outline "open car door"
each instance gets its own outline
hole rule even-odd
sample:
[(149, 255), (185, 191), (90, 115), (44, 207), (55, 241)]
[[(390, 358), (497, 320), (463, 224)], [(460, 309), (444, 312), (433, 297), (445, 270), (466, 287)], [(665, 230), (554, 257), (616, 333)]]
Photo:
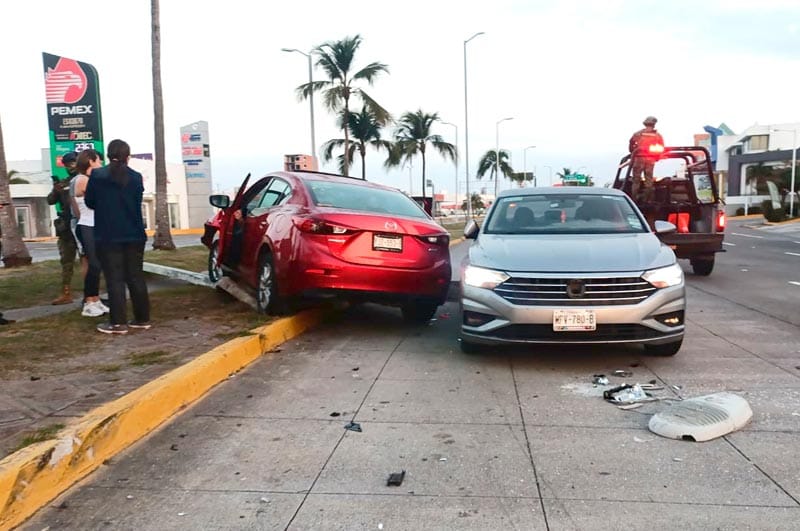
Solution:
[(217, 267), (221, 266), (224, 261), (234, 229), (234, 213), (241, 208), (242, 199), (247, 187), (251, 174), (248, 173), (238, 191), (232, 203), (229, 207), (222, 211), (222, 216), (219, 233), (219, 251), (217, 257)]

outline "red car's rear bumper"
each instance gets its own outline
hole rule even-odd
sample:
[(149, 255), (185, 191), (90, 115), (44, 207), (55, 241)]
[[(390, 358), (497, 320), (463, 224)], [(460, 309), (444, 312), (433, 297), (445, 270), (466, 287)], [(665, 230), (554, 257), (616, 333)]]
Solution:
[(317, 261), (312, 264), (297, 263), (292, 269), (291, 290), (293, 294), (313, 294), (317, 293), (332, 294), (339, 292), (343, 295), (353, 296), (377, 302), (406, 300), (418, 298), (434, 299), (443, 303), (446, 299), (452, 275), (450, 261), (446, 259), (439, 260), (433, 266), (423, 269), (404, 269), (350, 264), (331, 257), (323, 263)]

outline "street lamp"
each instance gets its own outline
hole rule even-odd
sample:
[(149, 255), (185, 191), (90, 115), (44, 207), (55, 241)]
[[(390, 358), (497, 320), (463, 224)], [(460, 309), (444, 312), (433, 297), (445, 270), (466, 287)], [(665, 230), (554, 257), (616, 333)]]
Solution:
[(514, 119), (511, 117), (507, 117), (496, 122), (496, 150), (495, 173), (495, 199), (496, 201), (498, 191), (499, 171), (499, 127), (500, 123)]
[[(453, 126), (455, 130), (455, 137), (456, 157), (454, 161), (455, 169), (455, 197), (456, 211), (458, 208), (458, 129), (457, 125), (443, 120), (439, 120), (441, 124)], [(469, 203), (469, 197), (468, 200)]]
[(468, 103), (467, 80), (467, 45), (470, 41), (479, 36), (484, 34), (484, 32), (477, 32), (463, 42), (464, 74), (464, 93), (465, 115), (465, 165), (466, 183), (467, 209), (468, 217), (472, 217), (472, 211), (471, 198), (469, 188), (469, 180), (470, 176), (469, 169), (468, 119)]
[(793, 129), (773, 129), (773, 131), (791, 132), (793, 133), (792, 154), (792, 161), (791, 180), (789, 196), (790, 203), (789, 214), (790, 218), (794, 216), (794, 208), (793, 208), (795, 192), (796, 159), (797, 145), (797, 128)]
[[(536, 147), (535, 145), (531, 145), (524, 148), (523, 152), (524, 160), (524, 173), (523, 178), (524, 180), (527, 176), (527, 159), (526, 157), (528, 148), (529, 149), (535, 149)], [(534, 187), (538, 186), (537, 185), (535, 173), (534, 171)]]
[[(311, 137), (312, 156), (315, 162), (317, 156), (316, 152), (315, 133), (314, 111), (313, 96), (313, 90), (309, 93), (310, 113)], [(309, 87), (313, 82), (313, 76), (312, 57), (311, 53), (306, 53), (297, 49), (282, 48), (281, 51), (290, 53), (295, 52), (301, 54), (308, 59)]]

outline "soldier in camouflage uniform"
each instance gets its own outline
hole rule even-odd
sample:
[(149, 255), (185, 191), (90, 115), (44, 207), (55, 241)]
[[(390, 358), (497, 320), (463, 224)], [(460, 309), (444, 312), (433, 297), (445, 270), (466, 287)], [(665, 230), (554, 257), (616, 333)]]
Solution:
[[(662, 137), (655, 128), (657, 120), (654, 116), (648, 116), (643, 122), (644, 128), (633, 134), (629, 142), (629, 149), (632, 160), (632, 170), (631, 174), (632, 184), (631, 190), (632, 198), (637, 202), (648, 202), (654, 200), (653, 172), (655, 163), (663, 150), (664, 142)], [(651, 150), (651, 146), (660, 146), (661, 150), (656, 149), (655, 153)]]
[(77, 252), (77, 244), (70, 225), (71, 219), (71, 199), (69, 191), (69, 183), (77, 173), (76, 165), (77, 161), (77, 152), (68, 152), (62, 156), (62, 163), (66, 169), (68, 174), (66, 178), (59, 180), (54, 176), (53, 190), (48, 194), (47, 199), (48, 204), (55, 205), (57, 216), (54, 223), (58, 240), (58, 246), (62, 271), (61, 279), (62, 283), (62, 293), (50, 303), (54, 305), (69, 304), (74, 300), (71, 291), (71, 285)]

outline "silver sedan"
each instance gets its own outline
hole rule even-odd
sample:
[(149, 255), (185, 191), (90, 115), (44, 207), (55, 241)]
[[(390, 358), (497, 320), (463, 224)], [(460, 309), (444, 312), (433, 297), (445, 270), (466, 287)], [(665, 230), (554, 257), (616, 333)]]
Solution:
[[(461, 349), (465, 352), (475, 351), (480, 344), (605, 344), (630, 343), (643, 345), (648, 352), (658, 355), (674, 355), (680, 349), (684, 333), (685, 289), (683, 273), (672, 250), (661, 243), (633, 202), (621, 191), (605, 188), (568, 187), (510, 190), (502, 193), (492, 206), (481, 228), (472, 220), (465, 229), (465, 238), (474, 239), (461, 271)], [(675, 231), (675, 225), (662, 221), (655, 221), (655, 230), (661, 232)]]

